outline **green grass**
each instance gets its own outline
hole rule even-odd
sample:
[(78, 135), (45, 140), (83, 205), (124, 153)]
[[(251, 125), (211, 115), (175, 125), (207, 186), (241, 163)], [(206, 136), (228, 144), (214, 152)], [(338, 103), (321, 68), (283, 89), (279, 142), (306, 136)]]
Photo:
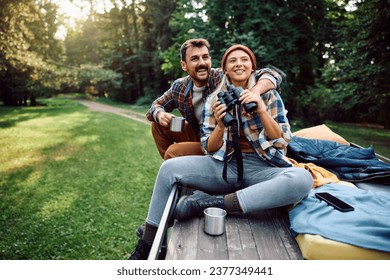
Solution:
[[(108, 260), (125, 259), (133, 249), (137, 240), (134, 230), (144, 221), (157, 172), (162, 161), (153, 142), (149, 126), (141, 123), (108, 113), (92, 112), (71, 99), (57, 98), (38, 101), (46, 106), (18, 108), (0, 107), (0, 259), (35, 259)], [(370, 129), (348, 125), (327, 123), (330, 128), (348, 140), (364, 146), (373, 145), (376, 151), (390, 158), (389, 147), (390, 134), (388, 130)], [(145, 112), (147, 108), (139, 108), (140, 112)], [(300, 129), (295, 125), (294, 130)]]
[(154, 182), (161, 161), (152, 139), (149, 126), (108, 113), (91, 112), (73, 101), (61, 99), (42, 100), (47, 106), (32, 108), (12, 108), (0, 107), (0, 259), (98, 259), (102, 260), (125, 259), (134, 247), (137, 238), (134, 233), (135, 228), (144, 221)]
[(362, 126), (355, 124), (343, 124), (327, 123), (327, 126), (340, 135), (349, 141), (359, 145), (363, 147), (373, 147), (375, 152), (385, 157), (390, 159), (390, 130), (383, 129), (377, 128), (370, 128)]

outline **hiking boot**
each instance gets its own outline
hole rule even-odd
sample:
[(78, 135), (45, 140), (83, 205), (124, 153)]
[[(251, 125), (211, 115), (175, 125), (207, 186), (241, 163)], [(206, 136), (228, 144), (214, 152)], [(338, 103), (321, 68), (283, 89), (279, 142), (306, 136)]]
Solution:
[[(180, 197), (184, 195), (192, 195), (193, 193), (193, 189), (190, 187), (186, 185), (184, 185), (180, 188), (179, 197)], [(140, 225), (139, 226), (136, 230), (136, 235), (140, 238), (142, 238), (145, 228), (145, 223)], [(168, 223), (168, 227), (172, 227), (174, 223), (174, 219), (171, 218)]]
[(147, 243), (141, 239), (139, 239), (138, 243), (135, 249), (129, 258), (129, 260), (147, 260), (151, 249), (152, 245)]
[(136, 235), (140, 238), (142, 238), (145, 228), (145, 224), (141, 224), (136, 230)]
[(196, 189), (192, 195), (185, 195), (180, 198), (176, 206), (175, 213), (175, 218), (178, 220), (183, 220), (188, 219), (194, 217), (203, 216), (203, 210), (209, 207), (215, 207), (224, 208), (224, 199), (222, 195), (218, 196), (213, 196)]
[(183, 184), (179, 189), (179, 199), (181, 196), (188, 195), (192, 195), (194, 193), (194, 189), (190, 186)]

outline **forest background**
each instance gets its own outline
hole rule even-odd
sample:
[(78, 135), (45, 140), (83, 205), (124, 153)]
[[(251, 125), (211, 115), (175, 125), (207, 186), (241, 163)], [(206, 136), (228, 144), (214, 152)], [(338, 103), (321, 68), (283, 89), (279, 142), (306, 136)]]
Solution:
[[(261, 1), (235, 0), (87, 0), (62, 1), (52, 0), (0, 0), (0, 99), (4, 105), (37, 105), (37, 98), (53, 96), (60, 93), (86, 92), (93, 95), (131, 104), (150, 105), (153, 100), (167, 90), (174, 79), (184, 75), (179, 63), (179, 47), (187, 38), (206, 37), (210, 42), (213, 67), (218, 67), (224, 50), (234, 43), (245, 44), (253, 50), (258, 60), (258, 67), (275, 67), (284, 77), (282, 96), (288, 110), (290, 119), (300, 119), (304, 125), (316, 125), (328, 120), (338, 122), (373, 123), (389, 129), (390, 109), (390, 57), (390, 0), (349, 1), (345, 0), (265, 0)], [(59, 2), (68, 2), (79, 7), (85, 16), (73, 22), (60, 10)]]

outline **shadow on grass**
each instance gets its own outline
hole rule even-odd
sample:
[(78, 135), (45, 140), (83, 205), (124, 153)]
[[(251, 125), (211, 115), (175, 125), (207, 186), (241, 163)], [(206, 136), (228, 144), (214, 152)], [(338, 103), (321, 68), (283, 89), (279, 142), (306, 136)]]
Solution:
[(65, 99), (45, 99), (41, 102), (39, 106), (8, 106), (0, 105), (0, 128), (9, 128), (14, 126), (22, 122), (29, 120), (45, 117), (50, 117), (68, 114), (68, 113), (77, 111), (79, 109), (75, 109), (79, 106), (82, 106), (77, 103), (69, 100)]

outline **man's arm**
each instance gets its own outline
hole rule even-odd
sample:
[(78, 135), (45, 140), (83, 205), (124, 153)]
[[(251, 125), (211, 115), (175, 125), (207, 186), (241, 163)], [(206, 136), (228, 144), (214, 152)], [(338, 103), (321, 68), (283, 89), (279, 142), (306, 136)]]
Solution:
[(250, 91), (259, 95), (263, 94), (271, 90), (276, 88), (276, 85), (270, 79), (266, 78), (260, 78), (257, 82), (255, 86), (250, 89)]
[(258, 70), (260, 71), (256, 71), (256, 76), (258, 80), (255, 86), (249, 90), (260, 95), (269, 91), (270, 90), (275, 89), (279, 89), (282, 81), (282, 78), (280, 74), (274, 70), (273, 70), (269, 68), (266, 68), (262, 69)]
[(165, 93), (154, 101), (151, 106), (149, 110), (147, 111), (146, 116), (149, 121), (154, 121), (159, 122), (158, 117), (159, 114), (164, 112), (169, 112), (173, 111), (176, 107), (173, 96), (174, 87), (175, 83), (165, 92)]

